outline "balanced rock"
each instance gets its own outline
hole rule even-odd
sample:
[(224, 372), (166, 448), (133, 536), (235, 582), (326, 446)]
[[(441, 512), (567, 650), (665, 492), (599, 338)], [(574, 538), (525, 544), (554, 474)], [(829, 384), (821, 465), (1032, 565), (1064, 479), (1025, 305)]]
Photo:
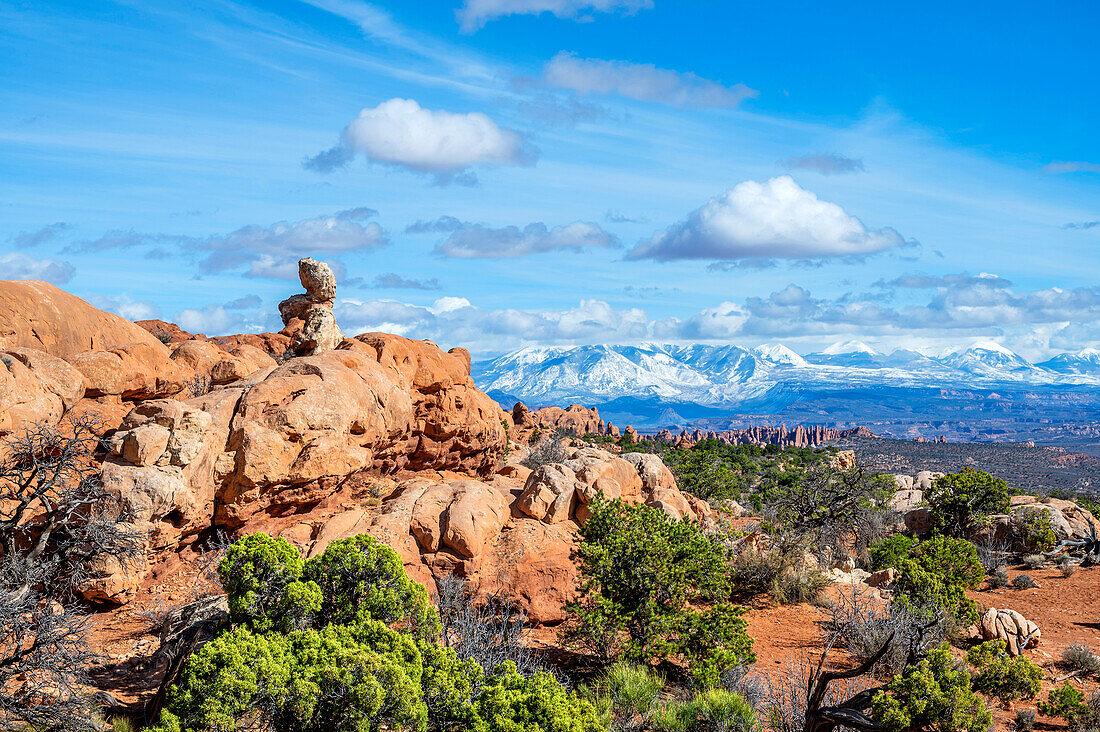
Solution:
[(279, 304), (280, 315), (285, 326), (301, 321), (288, 347), (294, 356), (314, 355), (333, 350), (345, 339), (332, 312), (336, 293), (336, 279), (329, 265), (311, 258), (299, 260), (299, 278), (306, 293), (292, 296)]

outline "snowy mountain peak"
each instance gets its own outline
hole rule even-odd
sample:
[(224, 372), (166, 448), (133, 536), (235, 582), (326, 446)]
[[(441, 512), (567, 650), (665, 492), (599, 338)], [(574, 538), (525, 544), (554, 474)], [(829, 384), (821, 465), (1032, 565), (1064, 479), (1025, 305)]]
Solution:
[(864, 342), (855, 340), (834, 343), (823, 350), (822, 353), (828, 355), (864, 354), (873, 356), (880, 355), (880, 353)]
[(974, 353), (987, 352), (1000, 354), (1006, 356), (1017, 358), (1023, 360), (1017, 354), (1001, 344), (991, 340), (978, 340), (965, 349), (952, 352), (957, 355), (963, 355), (969, 353)]
[(1100, 374), (1100, 349), (1086, 348), (1074, 353), (1063, 353), (1037, 365), (1038, 367), (1059, 373), (1067, 374), (1095, 375)]
[(806, 367), (810, 364), (801, 356), (782, 344), (769, 344), (756, 347), (751, 351), (755, 354), (762, 360), (776, 364), (798, 367)]

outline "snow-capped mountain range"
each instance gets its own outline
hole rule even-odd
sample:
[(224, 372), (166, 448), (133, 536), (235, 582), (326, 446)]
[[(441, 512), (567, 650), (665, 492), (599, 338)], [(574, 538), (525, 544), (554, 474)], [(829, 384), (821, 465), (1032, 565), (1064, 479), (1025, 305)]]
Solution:
[(1100, 392), (1100, 350), (1065, 353), (1036, 365), (999, 344), (979, 341), (966, 349), (933, 355), (900, 348), (886, 355), (859, 341), (834, 344), (820, 352), (801, 355), (778, 343), (749, 349), (732, 345), (682, 345), (646, 344), (633, 346), (599, 345), (571, 347), (529, 347), (474, 365), (473, 374), (478, 386), (505, 404), (520, 400), (532, 405), (579, 403), (592, 406), (628, 400), (634, 413), (674, 410), (689, 405), (729, 411), (773, 413), (795, 398), (805, 399), (809, 394), (831, 394), (859, 391), (863, 399), (877, 392), (890, 392), (895, 399), (908, 392), (935, 390), (981, 390), (1041, 392), (1047, 390)]

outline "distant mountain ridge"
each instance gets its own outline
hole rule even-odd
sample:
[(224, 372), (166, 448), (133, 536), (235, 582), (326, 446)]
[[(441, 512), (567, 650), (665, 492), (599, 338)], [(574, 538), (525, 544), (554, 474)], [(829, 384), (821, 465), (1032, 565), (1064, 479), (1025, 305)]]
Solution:
[(793, 403), (804, 405), (825, 395), (837, 399), (847, 394), (867, 405), (869, 419), (878, 398), (892, 403), (935, 399), (935, 395), (951, 392), (1022, 393), (1094, 392), (1100, 406), (1100, 349), (1061, 354), (1038, 365), (994, 342), (979, 342), (965, 349), (935, 356), (901, 348), (886, 355), (860, 341), (838, 343), (817, 353), (800, 355), (780, 343), (751, 348), (729, 345), (689, 344), (596, 345), (569, 347), (529, 347), (474, 364), (473, 375), (479, 387), (505, 404), (519, 400), (532, 405), (580, 403), (617, 414), (617, 424), (633, 417), (637, 426), (654, 428), (690, 426), (705, 418), (736, 412), (776, 415)]

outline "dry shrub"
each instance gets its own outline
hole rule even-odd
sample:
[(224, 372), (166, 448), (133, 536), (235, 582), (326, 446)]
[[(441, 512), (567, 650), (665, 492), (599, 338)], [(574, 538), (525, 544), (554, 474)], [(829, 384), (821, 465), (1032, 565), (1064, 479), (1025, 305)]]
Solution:
[(1021, 574), (1012, 580), (1012, 585), (1016, 590), (1030, 589), (1035, 588), (1036, 584), (1030, 576), (1026, 574)]
[(1023, 558), (1022, 562), (1024, 566), (1031, 570), (1036, 570), (1044, 566), (1047, 560), (1042, 554), (1029, 554)]
[(923, 624), (922, 620), (903, 606), (896, 603), (887, 604), (877, 598), (867, 589), (858, 584), (841, 589), (829, 609), (829, 616), (824, 643), (843, 647), (855, 661), (863, 662), (873, 656), (892, 635), (893, 639), (890, 648), (871, 670), (872, 676), (885, 680), (904, 670), (911, 646), (919, 640), (922, 649), (938, 643), (947, 636), (946, 623), (939, 623), (919, 634), (918, 630)]
[(529, 469), (534, 470), (544, 465), (562, 463), (567, 457), (568, 441), (552, 435), (543, 438), (529, 448), (527, 456), (520, 463)]
[[(766, 690), (760, 709), (762, 720), (771, 732), (804, 732), (808, 690), (817, 667), (818, 659), (803, 655), (787, 657), (783, 671), (776, 680), (766, 679)], [(834, 681), (829, 687), (821, 705), (828, 706), (839, 704), (869, 687), (867, 676), (854, 679)]]
[(1089, 675), (1100, 676), (1100, 656), (1094, 654), (1084, 643), (1076, 642), (1064, 648), (1060, 660), (1060, 665), (1072, 672), (1081, 672)]

